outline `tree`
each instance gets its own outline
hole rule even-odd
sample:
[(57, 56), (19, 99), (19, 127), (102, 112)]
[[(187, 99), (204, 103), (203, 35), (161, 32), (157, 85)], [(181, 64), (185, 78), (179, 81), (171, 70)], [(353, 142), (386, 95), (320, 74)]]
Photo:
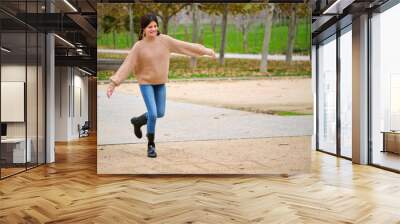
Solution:
[(212, 18), (210, 18), (211, 24), (211, 29), (213, 36), (213, 48), (215, 49), (217, 48), (216, 43), (217, 43), (216, 36), (216, 16), (214, 15), (209, 16)]
[(119, 32), (124, 29), (124, 17), (126, 17), (127, 16), (125, 4), (113, 4), (109, 5), (99, 4), (100, 6), (98, 12), (98, 17), (99, 23), (101, 28), (104, 33), (108, 33), (112, 32), (113, 40), (113, 47), (116, 48), (116, 32)]
[(113, 35), (112, 38), (113, 36), (112, 42), (113, 40), (113, 47), (115, 50), (116, 46), (115, 33), (117, 26), (117, 21), (115, 17), (109, 15), (105, 15), (102, 19), (101, 25), (103, 28), (105, 33), (110, 33), (111, 31)]
[(222, 27), (220, 51), (220, 55), (219, 62), (221, 65), (224, 64), (224, 57), (225, 49), (226, 37), (227, 23), (228, 9), (228, 5), (226, 2), (224, 5), (222, 16)]
[[(193, 21), (192, 30), (192, 41), (193, 43), (197, 43), (199, 38), (198, 37), (198, 33), (199, 23), (198, 25), (199, 16), (198, 3), (192, 3), (191, 7), (192, 17), (192, 23)], [(197, 64), (197, 58), (195, 57), (191, 57), (191, 68), (195, 68)]]
[(249, 4), (234, 3), (210, 4), (204, 3), (199, 5), (199, 9), (204, 12), (208, 13), (210, 15), (218, 15), (222, 16), (221, 31), (221, 42), (219, 52), (219, 61), (220, 65), (224, 64), (224, 55), (225, 51), (226, 37), (228, 22), (228, 13), (234, 15), (240, 14), (246, 12), (246, 5), (248, 5)]
[(262, 56), (260, 64), (260, 72), (265, 72), (266, 74), (268, 67), (268, 59), (269, 47), (271, 32), (272, 22), (274, 10), (274, 5), (270, 4), (269, 3), (267, 8), (266, 6), (266, 14), (264, 28), (264, 35), (262, 51)]
[(288, 29), (287, 47), (286, 54), (286, 62), (287, 62), (291, 63), (294, 49), (295, 39), (297, 30), (298, 22), (299, 17), (304, 17), (308, 16), (309, 13), (308, 8), (309, 8), (306, 3), (300, 4), (295, 4), (286, 3), (282, 4), (278, 4), (278, 7), (282, 14), (289, 18)]
[(245, 52), (247, 52), (248, 46), (248, 33), (252, 24), (254, 21), (254, 15), (265, 8), (267, 4), (247, 4), (242, 7), (244, 7), (242, 12), (241, 13), (237, 18), (236, 16), (236, 25), (242, 34), (243, 38), (243, 46), (242, 46)]
[(134, 30), (134, 20), (133, 18), (134, 14), (133, 10), (133, 6), (134, 5), (130, 4), (128, 6), (128, 10), (129, 26), (129, 32), (132, 42), (132, 43), (136, 42), (136, 36)]
[(168, 24), (170, 19), (185, 7), (189, 5), (188, 3), (148, 3), (150, 4), (145, 3), (141, 4), (137, 3), (138, 7), (142, 7), (142, 12), (151, 13), (149, 12), (153, 13), (161, 19), (162, 24), (162, 28), (161, 32), (165, 34), (168, 34)]

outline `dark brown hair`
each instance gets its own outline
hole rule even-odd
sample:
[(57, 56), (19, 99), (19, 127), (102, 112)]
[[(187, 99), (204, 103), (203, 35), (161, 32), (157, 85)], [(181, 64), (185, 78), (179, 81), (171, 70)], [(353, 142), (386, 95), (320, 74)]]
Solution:
[[(157, 16), (155, 14), (149, 13), (147, 14), (146, 14), (141, 17), (141, 22), (140, 20), (141, 27), (139, 35), (139, 39), (140, 41), (143, 37), (143, 31), (152, 21), (156, 22), (158, 28), (158, 23)], [(160, 35), (160, 31), (158, 29), (157, 31), (157, 35)]]

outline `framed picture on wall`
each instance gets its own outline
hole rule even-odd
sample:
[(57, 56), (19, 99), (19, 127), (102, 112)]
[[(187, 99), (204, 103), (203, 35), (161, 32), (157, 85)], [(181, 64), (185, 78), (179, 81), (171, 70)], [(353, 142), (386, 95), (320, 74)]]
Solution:
[(1, 82), (1, 122), (24, 122), (24, 112), (25, 90), (25, 82), (14, 81), (16, 82)]

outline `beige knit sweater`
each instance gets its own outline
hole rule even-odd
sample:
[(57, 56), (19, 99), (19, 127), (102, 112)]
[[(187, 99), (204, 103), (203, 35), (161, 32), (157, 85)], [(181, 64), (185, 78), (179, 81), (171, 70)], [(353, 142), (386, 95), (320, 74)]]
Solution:
[(126, 79), (131, 71), (136, 77), (139, 84), (162, 84), (168, 82), (168, 76), (170, 57), (170, 53), (177, 53), (192, 56), (210, 55), (212, 51), (211, 49), (207, 48), (200, 44), (185, 42), (164, 34), (160, 34), (150, 41), (144, 40), (137, 41), (129, 52), (127, 57), (114, 75), (109, 78), (118, 86)]

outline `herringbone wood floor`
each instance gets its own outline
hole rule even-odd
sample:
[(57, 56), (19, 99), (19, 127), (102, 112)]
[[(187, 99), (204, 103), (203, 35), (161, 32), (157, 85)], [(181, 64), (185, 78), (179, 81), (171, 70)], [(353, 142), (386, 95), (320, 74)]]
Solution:
[(96, 174), (96, 145), (94, 136), (77, 142), (66, 144), (57, 144), (56, 163), (40, 167), (7, 179), (0, 181), (0, 223), (178, 223), (375, 223), (400, 223), (400, 175), (368, 166), (351, 165), (351, 162), (318, 152), (313, 152), (311, 173), (286, 177), (280, 176), (270, 176), (228, 175), (224, 176), (202, 175), (168, 176), (158, 175), (154, 176), (104, 175), (100, 176)]

